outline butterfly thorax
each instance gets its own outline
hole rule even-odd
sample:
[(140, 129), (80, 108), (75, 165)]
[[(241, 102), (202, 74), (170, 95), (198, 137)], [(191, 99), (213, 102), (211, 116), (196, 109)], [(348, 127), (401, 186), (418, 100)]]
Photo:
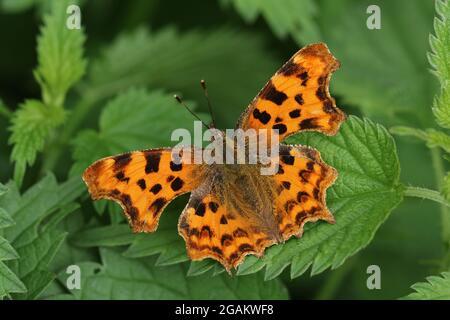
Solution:
[(212, 192), (220, 198), (221, 202), (227, 205), (228, 219), (234, 219), (236, 214), (248, 219), (255, 232), (264, 232), (272, 238), (281, 241), (281, 237), (276, 219), (274, 213), (273, 203), (270, 201), (276, 194), (276, 186), (271, 178), (260, 174), (260, 165), (254, 164), (214, 164), (210, 166), (208, 181), (212, 189)]

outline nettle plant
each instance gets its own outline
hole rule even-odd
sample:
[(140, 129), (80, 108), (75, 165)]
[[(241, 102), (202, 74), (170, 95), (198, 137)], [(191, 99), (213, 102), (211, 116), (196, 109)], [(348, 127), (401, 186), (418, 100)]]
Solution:
[[(220, 265), (208, 259), (197, 262), (189, 262), (183, 241), (176, 231), (176, 223), (185, 201), (176, 201), (167, 208), (156, 233), (150, 234), (132, 234), (117, 205), (103, 201), (92, 203), (81, 180), (81, 173), (90, 163), (102, 157), (128, 151), (170, 145), (170, 132), (192, 122), (190, 115), (180, 111), (174, 116), (174, 109), (179, 108), (167, 90), (178, 90), (191, 95), (190, 83), (202, 74), (218, 73), (230, 83), (227, 93), (217, 93), (214, 98), (229, 105), (242, 105), (241, 101), (228, 93), (236, 91), (236, 96), (248, 89), (233, 84), (234, 70), (246, 65), (246, 72), (241, 72), (242, 82), (251, 83), (256, 78), (265, 79), (275, 67), (264, 57), (261, 39), (225, 29), (204, 33), (198, 31), (181, 34), (171, 29), (148, 33), (144, 28), (121, 36), (98, 57), (86, 58), (84, 50), (86, 36), (83, 29), (69, 30), (66, 26), (68, 1), (52, 1), (49, 13), (45, 15), (37, 42), (38, 64), (33, 74), (41, 89), (42, 100), (26, 99), (14, 112), (1, 103), (0, 114), (10, 120), (9, 142), (12, 146), (11, 159), (15, 166), (11, 181), (0, 185), (0, 297), (18, 299), (54, 298), (97, 299), (217, 298), (280, 299), (288, 297), (287, 290), (277, 277), (289, 266), (292, 280), (310, 269), (311, 275), (337, 268), (372, 241), (377, 230), (396, 206), (408, 197), (421, 197), (441, 204), (442, 236), (446, 249), (440, 268), (447, 271), (450, 266), (450, 174), (446, 175), (440, 152), (450, 152), (450, 137), (443, 131), (450, 128), (450, 5), (448, 1), (437, 1), (434, 34), (430, 36), (429, 62), (442, 87), (431, 108), (441, 129), (421, 130), (405, 126), (392, 128), (391, 133), (412, 136), (425, 140), (434, 155), (434, 169), (443, 183), (440, 191), (404, 185), (400, 180), (400, 165), (394, 140), (386, 128), (368, 119), (350, 116), (335, 137), (327, 137), (313, 132), (288, 138), (288, 143), (312, 146), (320, 151), (324, 160), (339, 171), (339, 178), (327, 194), (327, 202), (336, 219), (336, 224), (318, 223), (307, 225), (303, 236), (269, 248), (263, 258), (248, 256), (231, 278)], [(316, 12), (310, 1), (303, 1), (308, 10), (298, 10), (298, 1), (286, 1), (284, 19), (276, 19), (261, 2), (220, 1), (236, 9), (250, 23), (261, 13), (278, 38), (291, 35), (298, 43), (315, 39), (319, 32), (307, 14)], [(410, 298), (450, 298), (450, 273), (444, 272), (441, 276), (430, 277), (427, 283), (416, 284)], [(66, 289), (66, 268), (74, 263), (81, 268), (81, 289)], [(255, 56), (235, 55), (233, 47), (238, 46), (255, 52)], [(339, 93), (350, 88), (351, 79), (342, 78), (343, 84), (335, 84)], [(373, 110), (378, 98), (374, 97), (362, 110)], [(237, 118), (219, 110), (219, 116)], [(68, 178), (58, 183), (55, 176)]]

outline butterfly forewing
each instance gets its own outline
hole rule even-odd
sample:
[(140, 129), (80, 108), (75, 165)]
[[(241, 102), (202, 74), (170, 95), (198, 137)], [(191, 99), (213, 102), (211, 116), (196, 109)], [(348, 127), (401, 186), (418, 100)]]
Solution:
[(156, 229), (160, 215), (168, 203), (181, 194), (192, 191), (198, 184), (202, 169), (201, 165), (190, 164), (177, 161), (173, 161), (171, 149), (154, 149), (127, 153), (99, 160), (86, 169), (83, 175), (83, 179), (86, 183), (93, 199), (110, 199), (120, 203), (134, 231), (152, 232)]
[(277, 129), (280, 135), (280, 140), (297, 132), (313, 130), (332, 135), (336, 133), (341, 123), (346, 118), (344, 113), (336, 107), (334, 99), (330, 97), (328, 88), (331, 73), (339, 67), (339, 63), (329, 51), (325, 44), (321, 43), (307, 46), (300, 50), (278, 70), (251, 103), (247, 109), (241, 116), (236, 127), (246, 129)]

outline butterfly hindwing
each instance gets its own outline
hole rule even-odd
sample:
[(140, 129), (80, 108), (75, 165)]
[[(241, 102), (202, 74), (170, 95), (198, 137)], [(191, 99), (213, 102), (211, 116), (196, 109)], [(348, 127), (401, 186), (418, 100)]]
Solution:
[(320, 157), (320, 153), (314, 149), (304, 146), (281, 145), (280, 150), (280, 165), (278, 173), (273, 178), (277, 186), (277, 196), (274, 200), (274, 214), (276, 215), (280, 231), (285, 241), (293, 235), (300, 237), (303, 231), (303, 227), (306, 222), (311, 222), (319, 220), (324, 220), (334, 224), (334, 218), (327, 208), (325, 199), (327, 188), (331, 186), (337, 177), (337, 171), (323, 162)]
[(83, 179), (86, 183), (93, 199), (110, 199), (120, 203), (134, 231), (152, 232), (157, 228), (159, 217), (166, 205), (176, 197), (192, 190), (197, 186), (201, 166), (176, 162), (172, 161), (172, 151), (168, 148), (132, 152), (105, 158), (99, 160), (86, 169), (83, 175)]
[(280, 140), (299, 131), (315, 130), (330, 135), (335, 134), (345, 117), (344, 113), (336, 107), (334, 99), (330, 97), (328, 87), (331, 73), (339, 67), (339, 63), (329, 51), (326, 45), (322, 43), (307, 46), (300, 50), (287, 62), (277, 72), (269, 81), (241, 116), (236, 127), (246, 129), (250, 128), (259, 129), (278, 129)]
[(257, 222), (232, 209), (229, 203), (222, 200), (222, 196), (215, 194), (210, 187), (205, 192), (200, 188), (191, 194), (190, 200), (180, 217), (178, 226), (179, 232), (185, 240), (188, 254), (192, 260), (201, 260), (205, 258), (212, 258), (220, 262), (228, 271), (239, 264), (247, 254), (254, 254), (260, 257), (266, 247), (276, 242), (272, 237), (261, 229)]

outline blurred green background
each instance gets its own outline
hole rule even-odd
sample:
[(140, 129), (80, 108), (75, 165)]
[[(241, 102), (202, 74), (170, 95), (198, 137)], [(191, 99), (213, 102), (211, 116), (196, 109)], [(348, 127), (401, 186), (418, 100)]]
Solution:
[[(208, 111), (198, 81), (205, 78), (220, 128), (233, 127), (239, 115), (268, 79), (291, 55), (304, 45), (318, 41), (325, 41), (332, 52), (341, 62), (341, 68), (334, 74), (331, 84), (331, 92), (345, 113), (368, 117), (388, 127), (395, 125), (406, 125), (419, 128), (434, 127), (431, 109), (432, 100), (438, 89), (437, 82), (430, 72), (426, 54), (429, 49), (429, 34), (433, 31), (434, 1), (412, 0), (362, 1), (358, 0), (325, 0), (241, 1), (237, 0), (179, 1), (145, 0), (120, 1), (116, 0), (81, 1), (83, 27), (87, 36), (85, 55), (89, 58), (87, 74), (68, 98), (68, 109), (76, 98), (94, 97), (95, 105), (83, 119), (82, 127), (95, 127), (98, 116), (107, 99), (132, 86), (161, 89), (169, 93), (181, 93), (184, 98), (196, 103), (200, 111)], [(306, 274), (291, 281), (286, 270), (282, 276), (292, 298), (373, 299), (391, 299), (406, 295), (411, 285), (438, 271), (442, 251), (439, 207), (430, 202), (407, 198), (381, 227), (370, 245), (337, 269), (312, 277)], [(2, 42), (0, 53), (0, 98), (13, 110), (26, 98), (40, 99), (40, 90), (31, 72), (37, 63), (36, 42), (42, 13), (47, 10), (48, 0), (2, 0), (0, 4), (0, 35)], [(401, 166), (401, 181), (406, 184), (437, 189), (437, 179), (433, 170), (430, 152), (423, 144), (407, 138), (396, 138)], [(0, 178), (3, 183), (11, 179), (13, 168), (9, 159), (12, 147), (7, 144), (7, 121), (0, 117)], [(382, 272), (382, 290), (368, 290), (366, 286), (366, 268), (373, 264), (379, 265)], [(370, 30), (366, 27), (367, 7), (376, 3), (381, 9), (381, 30)], [(54, 170), (58, 178), (65, 179), (72, 163), (68, 152)], [(24, 186), (29, 186), (39, 174), (36, 169), (27, 174)], [(180, 109), (172, 113), (175, 118), (184, 111)]]

